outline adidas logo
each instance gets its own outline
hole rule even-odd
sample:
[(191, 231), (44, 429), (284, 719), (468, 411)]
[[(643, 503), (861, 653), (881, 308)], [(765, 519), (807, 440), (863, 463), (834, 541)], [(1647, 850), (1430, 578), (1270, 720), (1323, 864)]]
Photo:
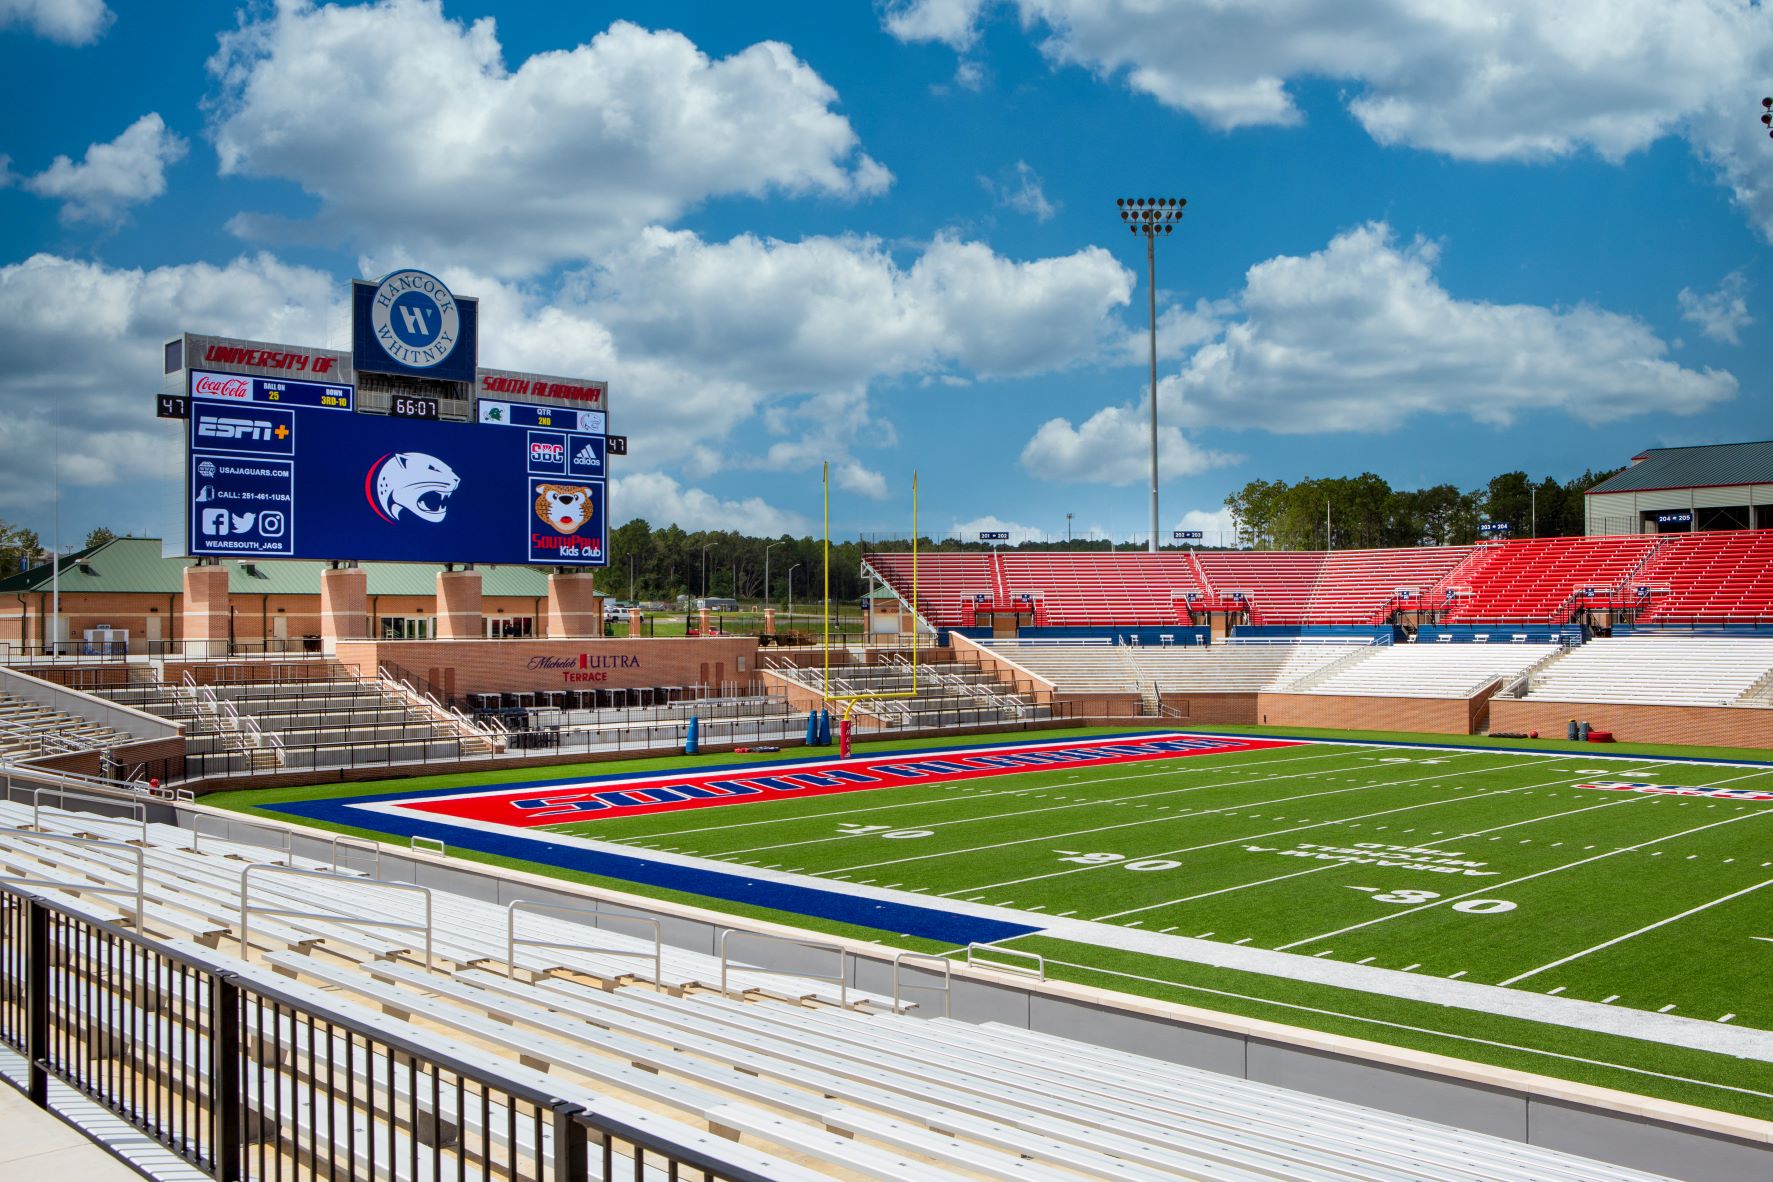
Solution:
[(576, 465), (596, 467), (600, 465), (600, 459), (593, 444), (587, 443), (575, 456), (573, 461)]

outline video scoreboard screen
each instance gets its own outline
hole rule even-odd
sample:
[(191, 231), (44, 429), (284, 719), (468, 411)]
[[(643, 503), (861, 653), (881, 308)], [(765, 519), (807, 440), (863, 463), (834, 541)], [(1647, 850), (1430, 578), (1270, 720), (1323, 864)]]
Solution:
[(607, 564), (606, 441), (603, 434), (559, 427), (437, 422), (415, 405), (410, 418), (354, 413), (352, 387), (195, 372), (190, 383), (187, 472), (188, 490), (187, 554), (201, 556), (602, 566)]

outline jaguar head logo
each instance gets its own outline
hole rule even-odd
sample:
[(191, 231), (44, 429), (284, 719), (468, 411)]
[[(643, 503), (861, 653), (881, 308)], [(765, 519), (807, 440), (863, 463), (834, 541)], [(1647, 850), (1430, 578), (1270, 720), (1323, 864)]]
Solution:
[(391, 522), (398, 521), (403, 511), (408, 511), (421, 520), (436, 523), (445, 519), (450, 498), (460, 484), (460, 479), (448, 465), (435, 457), (421, 453), (389, 453), (372, 466), (366, 478), (366, 497), (379, 516)]

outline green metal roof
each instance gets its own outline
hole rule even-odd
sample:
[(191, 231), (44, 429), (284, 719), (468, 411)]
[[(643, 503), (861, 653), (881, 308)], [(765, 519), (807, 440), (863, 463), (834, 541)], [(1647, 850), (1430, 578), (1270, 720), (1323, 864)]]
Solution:
[(1631, 467), (1588, 490), (1588, 495), (1651, 490), (1759, 484), (1773, 484), (1773, 440), (1688, 447), (1648, 449), (1635, 458)]
[[(64, 592), (102, 592), (144, 594), (181, 594), (184, 568), (192, 564), (190, 559), (163, 556), (160, 538), (121, 538), (63, 557), (59, 584)], [(324, 562), (288, 560), (228, 560), (224, 564), (230, 572), (230, 594), (318, 595)], [(364, 563), (368, 594), (427, 596), (435, 594), (435, 577), (442, 564)], [(521, 566), (480, 566), (483, 596), (545, 597), (547, 569)], [(47, 563), (0, 580), (0, 594), (50, 590), (52, 567)]]

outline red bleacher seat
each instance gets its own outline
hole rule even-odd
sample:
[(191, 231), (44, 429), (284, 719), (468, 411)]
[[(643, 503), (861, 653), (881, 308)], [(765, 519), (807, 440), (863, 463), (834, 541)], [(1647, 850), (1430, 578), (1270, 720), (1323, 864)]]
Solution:
[(1603, 595), (1618, 587), (1649, 552), (1656, 538), (1644, 535), (1611, 536), (1520, 540), (1483, 547), (1442, 581), (1440, 607), (1442, 623), (1567, 623), (1582, 589), (1593, 588)]
[[(1638, 605), (1643, 622), (1703, 619), (1773, 620), (1773, 530), (1684, 535), (1631, 535), (1515, 541), (1474, 547), (1431, 547), (1329, 552), (954, 552), (923, 554), (919, 561), (918, 610), (935, 627), (972, 625), (975, 610), (1030, 611), (1036, 624), (1102, 626), (1170, 625), (1189, 622), (1189, 611), (1249, 609), (1252, 624), (1374, 625), (1417, 603), (1447, 623), (1543, 624), (1568, 622), (1578, 606)], [(866, 562), (905, 599), (911, 598), (911, 555), (874, 554)], [(1655, 588), (1655, 594), (1637, 598), (1637, 587)]]
[[(1773, 529), (1662, 535), (1658, 549), (1625, 590), (1640, 606), (1640, 622), (1729, 621), (1773, 621)], [(1649, 588), (1650, 594), (1635, 599), (1637, 587)]]

